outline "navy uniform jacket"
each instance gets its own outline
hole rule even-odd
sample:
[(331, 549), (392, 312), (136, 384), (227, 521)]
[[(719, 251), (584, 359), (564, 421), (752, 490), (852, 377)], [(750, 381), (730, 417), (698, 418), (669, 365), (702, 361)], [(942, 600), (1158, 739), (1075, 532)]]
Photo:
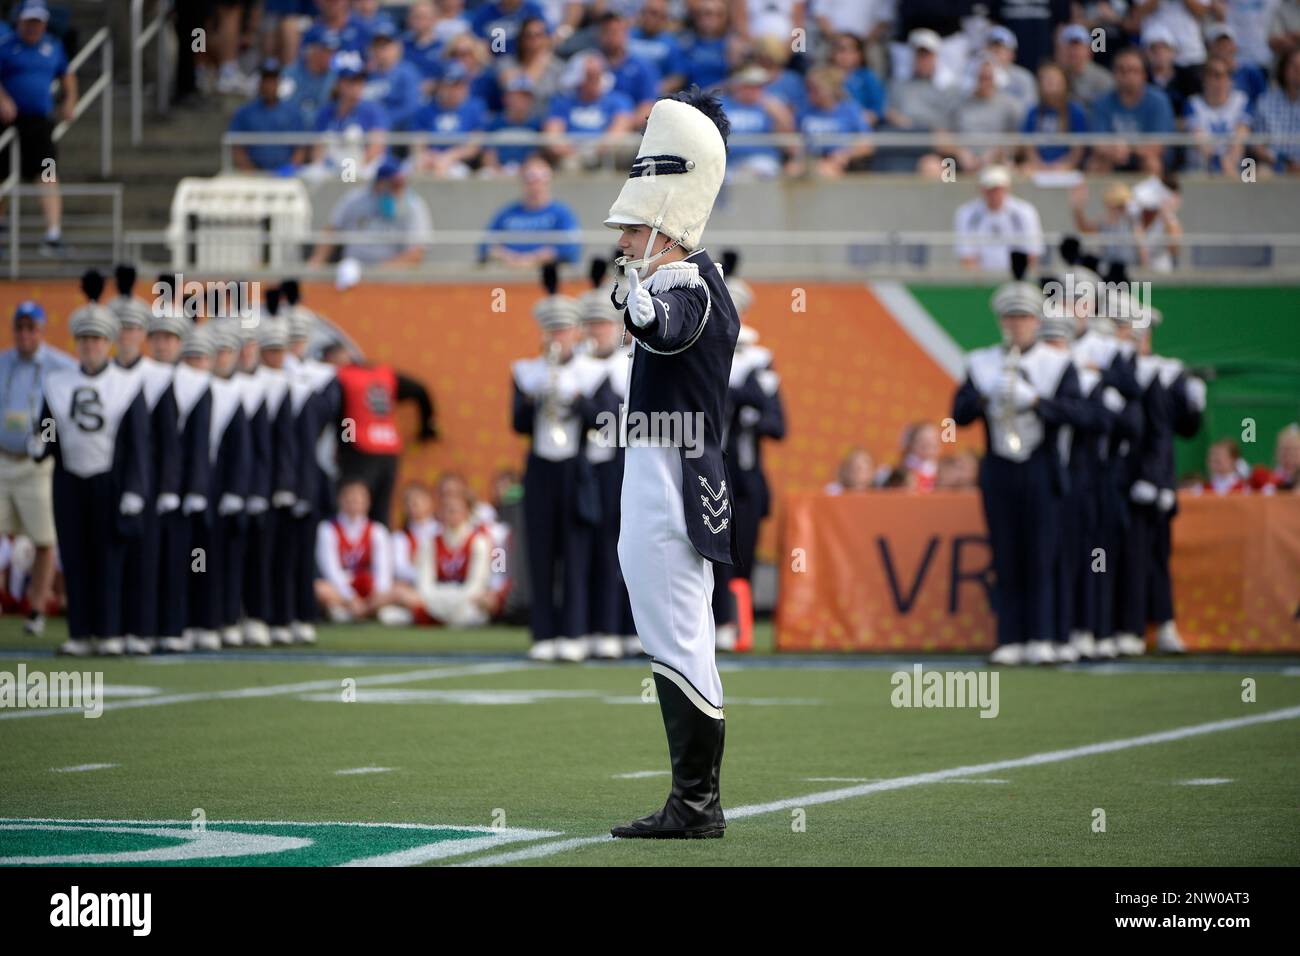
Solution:
[(783, 406), (778, 387), (764, 381), (764, 376), (776, 376), (770, 369), (770, 352), (752, 346), (747, 352), (755, 353), (740, 377), (733, 363), (733, 380), (741, 378), (728, 389), (728, 407), (725, 444), (729, 473), (733, 480), (737, 497), (754, 503), (757, 517), (766, 517), (770, 511), (770, 492), (763, 467), (762, 438), (783, 439), (786, 427)]
[(239, 380), (235, 378), (224, 379), (214, 376), (211, 382), (211, 406), (209, 458), (212, 468), (209, 478), (208, 515), (211, 522), (217, 519), (221, 498), (228, 494), (245, 500), (250, 494), (252, 443), (250, 426), (241, 401)]
[(686, 447), (679, 449), (683, 478), (683, 507), (690, 542), (702, 556), (719, 564), (736, 564), (735, 527), (731, 489), (727, 480), (726, 457), (722, 447), (728, 383), (740, 322), (720, 269), (703, 248), (683, 260), (698, 267), (698, 281), (655, 292), (655, 285), (665, 271), (662, 266), (644, 285), (651, 292), (656, 318), (643, 329), (632, 321), (623, 301), (614, 303), (624, 309), (625, 328), (637, 340), (628, 388), (628, 414), (666, 412), (687, 415), (703, 413), (701, 447), (688, 456)]
[(154, 498), (164, 495), (180, 495), (184, 464), (182, 460), (178, 419), (179, 414), (172, 385), (173, 368), (143, 356), (130, 366), (120, 366), (126, 371), (139, 379), (149, 418), (149, 473), (151, 494)]
[[(180, 454), (182, 465), (179, 494), (183, 497), (197, 495), (207, 500), (210, 491), (211, 475), (211, 460), (209, 450), (209, 440), (212, 399), (209, 374), (181, 363), (175, 366), (171, 391), (176, 404)], [(207, 502), (214, 507), (216, 502)]]
[[(37, 428), (42, 430), (44, 421), (54, 419), (54, 440), (48, 444), (38, 440), (37, 458), (53, 452), (58, 469), (81, 480), (110, 476), (110, 499), (115, 507), (125, 493), (132, 493), (150, 501), (148, 446), (149, 419), (145, 400), (135, 377), (111, 361), (93, 375), (77, 367), (49, 373), (43, 382), (44, 406)], [(139, 534), (141, 517), (117, 515), (116, 523), (119, 534)]]

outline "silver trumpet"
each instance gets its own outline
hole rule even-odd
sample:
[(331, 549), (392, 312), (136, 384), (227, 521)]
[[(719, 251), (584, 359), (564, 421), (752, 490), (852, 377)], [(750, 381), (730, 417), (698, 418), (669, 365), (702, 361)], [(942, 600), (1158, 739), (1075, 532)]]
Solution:
[[(1000, 427), (1006, 447), (1013, 455), (1018, 454), (1022, 446), (1022, 439), (1017, 426), (1017, 412), (1012, 394), (1004, 394), (1000, 418)], [(1003, 381), (1013, 380), (1019, 374), (1020, 348), (1012, 343), (1007, 350), (1003, 365)]]
[(545, 355), (548, 371), (547, 385), (543, 397), (541, 411), (544, 427), (548, 428), (552, 440), (557, 447), (565, 447), (568, 442), (568, 433), (562, 422), (567, 413), (567, 409), (557, 396), (561, 364), (560, 359), (561, 345), (553, 340), (547, 344)]

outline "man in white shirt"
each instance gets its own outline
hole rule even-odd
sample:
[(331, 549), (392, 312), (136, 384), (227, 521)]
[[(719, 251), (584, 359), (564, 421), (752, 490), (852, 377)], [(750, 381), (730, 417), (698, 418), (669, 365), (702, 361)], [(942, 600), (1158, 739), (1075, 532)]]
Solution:
[(954, 217), (955, 253), (965, 269), (1006, 274), (1010, 271), (1011, 252), (1024, 252), (1028, 257), (1030, 270), (1035, 266), (1043, 250), (1041, 221), (1037, 210), (1032, 204), (1010, 194), (1010, 174), (1005, 166), (996, 165), (985, 168), (979, 179), (982, 196), (959, 206)]

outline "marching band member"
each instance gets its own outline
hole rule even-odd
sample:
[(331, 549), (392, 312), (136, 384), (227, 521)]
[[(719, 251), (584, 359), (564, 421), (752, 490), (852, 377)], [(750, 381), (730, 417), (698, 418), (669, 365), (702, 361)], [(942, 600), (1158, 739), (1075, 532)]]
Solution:
[(1033, 284), (1017, 281), (1004, 284), (993, 293), (992, 306), (1002, 328), (1004, 344), (979, 349), (969, 354), (967, 376), (955, 395), (952, 417), (961, 426), (982, 418), (987, 436), (987, 451), (980, 465), (980, 486), (996, 577), (994, 593), (998, 646), (989, 659), (996, 665), (1053, 663), (1056, 659), (1056, 519), (1065, 480), (1058, 451), (1058, 430), (1070, 421), (1071, 405), (1079, 399), (1078, 379), (1068, 351), (1035, 347), (1043, 313), (1043, 291)]
[[(533, 309), (543, 334), (543, 355), (513, 362), (512, 428), (531, 439), (524, 477), (524, 508), (530, 588), (531, 657), (536, 660), (580, 661), (586, 656), (587, 602), (593, 528), (601, 519), (598, 489), (583, 450), (588, 430), (601, 425), (593, 396), (606, 377), (605, 365), (577, 352), (581, 308), (576, 300), (556, 293), (557, 277), (554, 265), (545, 267), (543, 277), (548, 294)], [(563, 598), (558, 609), (552, 597), (558, 583)]]
[(76, 342), (77, 368), (49, 369), (43, 381), (44, 407), (35, 425), (31, 448), (34, 459), (54, 454), (53, 496), (55, 521), (66, 588), (68, 639), (59, 652), (82, 657), (93, 652), (115, 656), (124, 653), (122, 595), (127, 540), (140, 533), (141, 517), (149, 497), (148, 415), (139, 380), (109, 360), (112, 344), (118, 334), (117, 321), (108, 309), (92, 301), (72, 314), (69, 325)]
[(144, 302), (131, 295), (136, 270), (121, 265), (115, 274), (119, 294), (108, 306), (119, 324), (116, 363), (135, 380), (143, 395), (149, 422), (148, 447), (149, 494), (140, 518), (140, 534), (129, 539), (124, 560), (132, 573), (124, 583), (123, 629), (126, 653), (147, 654), (154, 650), (159, 633), (161, 516), (179, 509), (183, 469), (177, 407), (172, 387), (173, 367), (143, 354), (151, 312)]
[(624, 309), (624, 325), (635, 341), (625, 418), (680, 420), (683, 439), (687, 420), (700, 423), (693, 443), (669, 441), (662, 435), (626, 443), (618, 552), (640, 640), (649, 656), (669, 747), (673, 783), (663, 809), (610, 831), (617, 838), (711, 838), (725, 835), (719, 780), (725, 733), (722, 687), (716, 664), (712, 600), (715, 565), (736, 563), (735, 517), (723, 453), (727, 385), (740, 323), (720, 268), (699, 243), (725, 174), (728, 121), (717, 99), (694, 88), (654, 103), (630, 174), (604, 223), (621, 231), (619, 265), (624, 269), (614, 303)]
[[(619, 506), (625, 454), (609, 433), (590, 432), (584, 450), (595, 477), (601, 504), (601, 520), (592, 533), (588, 650), (594, 657), (613, 659), (638, 652), (629, 600), (618, 564)], [(625, 396), (630, 353), (621, 345), (622, 329), (619, 312), (609, 300), (611, 288), (603, 285), (607, 262), (603, 257), (593, 260), (591, 277), (593, 288), (581, 298), (583, 328), (590, 358), (604, 366), (607, 378), (594, 397), (599, 412), (610, 412), (615, 420)]]

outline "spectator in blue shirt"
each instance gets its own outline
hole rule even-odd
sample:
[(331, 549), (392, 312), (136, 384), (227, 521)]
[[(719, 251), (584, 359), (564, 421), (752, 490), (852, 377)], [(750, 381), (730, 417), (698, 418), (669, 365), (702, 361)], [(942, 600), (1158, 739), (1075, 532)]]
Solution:
[[(505, 108), (490, 124), (489, 129), (493, 134), (528, 133), (535, 134), (541, 132), (541, 121), (537, 111), (536, 97), (532, 83), (526, 75), (516, 74), (505, 83), (504, 100)], [(527, 158), (541, 148), (534, 142), (524, 143), (496, 142), (493, 136), (484, 151), (482, 165), (484, 169), (499, 172), (515, 172)]]
[(388, 32), (395, 37), (400, 34), (397, 23), (390, 14), (380, 9), (382, 0), (352, 0), (352, 11), (354, 19), (359, 23), (362, 29), (371, 40), (380, 31)]
[[(832, 67), (822, 67), (810, 71), (807, 78), (808, 108), (798, 117), (798, 131), (811, 138), (807, 151), (817, 159), (816, 170), (821, 177), (838, 178), (852, 166), (862, 168), (874, 149), (866, 135), (871, 128), (860, 106), (844, 94), (844, 75)], [(847, 141), (818, 142), (815, 137), (828, 134), (863, 134)], [(797, 157), (787, 166), (790, 172), (797, 174), (803, 171), (802, 157)]]
[(418, 70), (422, 79), (422, 90), (427, 96), (431, 94), (443, 64), (445, 39), (437, 30), (437, 17), (432, 0), (418, 0), (409, 7), (406, 22), (407, 30), (402, 36), (405, 60)]
[[(63, 254), (61, 235), (61, 199), (56, 178), (41, 176), (58, 161), (53, 135), (55, 122), (52, 84), (59, 83), (63, 98), (59, 118), (66, 120), (71, 118), (78, 102), (78, 86), (61, 42), (47, 33), (48, 11), (43, 0), (26, 0), (19, 11), (15, 36), (0, 49), (0, 129), (15, 127), (19, 143), (22, 180), (40, 181), (40, 199), (45, 226), (42, 253), (53, 258)], [(11, 151), (6, 149), (0, 157), (0, 179), (8, 178)]]
[(482, 99), (491, 113), (501, 109), (501, 92), (495, 70), (488, 68), (494, 60), (494, 55), (490, 53), (486, 44), (469, 32), (455, 37), (446, 44), (444, 71), (455, 63), (464, 68), (468, 77), (470, 95)]
[(767, 178), (779, 176), (783, 163), (782, 151), (777, 146), (744, 143), (744, 136), (790, 132), (794, 129), (793, 113), (782, 101), (764, 90), (770, 76), (762, 67), (751, 65), (740, 70), (730, 81), (728, 94), (722, 98), (723, 109), (731, 123), (731, 134), (728, 141), (727, 177), (746, 174)]
[(523, 195), (521, 200), (502, 209), (493, 217), (488, 227), (490, 232), (504, 234), (500, 240), (480, 247), (480, 261), (499, 262), (520, 269), (531, 270), (550, 262), (577, 263), (582, 249), (575, 238), (570, 242), (511, 240), (504, 237), (513, 232), (579, 231), (578, 218), (569, 207), (553, 199), (551, 193), (551, 167), (540, 155), (533, 155), (524, 162), (520, 171)]
[(369, 43), (369, 34), (362, 21), (353, 13), (348, 0), (316, 0), (320, 13), (314, 24), (337, 35), (340, 50), (355, 52), (364, 57)]
[[(1135, 48), (1129, 47), (1118, 52), (1114, 58), (1115, 89), (1098, 99), (1093, 108), (1093, 124), (1098, 132), (1117, 133), (1124, 137), (1143, 134), (1169, 133), (1174, 131), (1174, 119), (1168, 96), (1148, 84), (1145, 65), (1141, 53)], [(1135, 145), (1130, 141), (1121, 141), (1096, 147), (1089, 161), (1089, 167), (1093, 172), (1128, 171), (1138, 170), (1160, 175), (1165, 165), (1164, 148), (1158, 145)]]
[(386, 153), (386, 133), (392, 126), (381, 104), (363, 99), (366, 76), (364, 64), (359, 55), (351, 51), (342, 51), (334, 57), (333, 68), (337, 78), (332, 102), (322, 107), (312, 128), (317, 132), (330, 135), (312, 148), (312, 164), (302, 171), (308, 180), (336, 175), (350, 164), (358, 179), (370, 179)]
[(471, 28), (476, 35), (488, 42), (494, 54), (514, 53), (517, 35), (524, 21), (531, 18), (545, 19), (545, 10), (533, 0), (490, 0), (473, 10), (470, 21)]
[(681, 44), (672, 29), (667, 0), (643, 0), (636, 25), (630, 30), (628, 43), (631, 54), (649, 62), (658, 72), (662, 78), (659, 93), (679, 89), (685, 80), (682, 74), (683, 55)]
[[(1056, 63), (1048, 61), (1040, 66), (1038, 72), (1038, 103), (1029, 109), (1021, 128), (1024, 133), (1052, 133), (1059, 132), (1084, 133), (1090, 131), (1086, 111), (1068, 95), (1068, 83), (1064, 70)], [(1072, 147), (1063, 144), (1041, 144), (1024, 151), (1029, 154), (1025, 166), (1035, 169), (1077, 169), (1085, 151), (1079, 146)]]
[(282, 78), (282, 96), (299, 111), (301, 128), (312, 129), (322, 108), (330, 101), (336, 79), (332, 66), (332, 60), (339, 47), (338, 35), (315, 25), (303, 35), (303, 53), (299, 61), (289, 67)]
[(706, 90), (720, 86), (729, 75), (728, 28), (727, 8), (722, 0), (702, 0), (695, 6), (694, 31), (683, 36), (685, 86), (697, 85)]
[[(489, 111), (482, 100), (471, 95), (468, 74), (461, 64), (454, 62), (449, 64), (439, 83), (433, 100), (414, 114), (410, 123), (411, 130), (445, 135), (481, 133), (487, 129), (490, 117)], [(462, 142), (452, 143), (442, 142), (418, 146), (415, 151), (415, 167), (440, 177), (462, 178), (470, 173), (469, 165), (476, 160), (482, 150), (482, 137), (471, 137)]]
[(629, 53), (629, 21), (619, 13), (611, 11), (603, 15), (598, 24), (597, 44), (614, 76), (614, 90), (625, 94), (635, 105), (634, 126), (643, 126), (658, 95), (660, 76), (658, 70), (648, 62)]
[(403, 46), (398, 40), (397, 28), (389, 23), (381, 23), (372, 36), (368, 76), (363, 97), (378, 102), (383, 106), (394, 128), (402, 128), (422, 104), (421, 86), (422, 78), (414, 66), (403, 59)]
[(868, 122), (874, 125), (880, 122), (885, 110), (885, 89), (875, 72), (865, 64), (865, 53), (863, 40), (851, 33), (839, 33), (831, 39), (832, 48), (831, 65), (843, 72), (845, 77), (845, 90), (854, 101), (865, 110)]
[(1276, 137), (1273, 141), (1258, 144), (1251, 148), (1260, 161), (1271, 166), (1278, 172), (1300, 173), (1300, 147), (1294, 138), (1300, 134), (1300, 47), (1294, 47), (1280, 57), (1275, 82), (1258, 101), (1255, 112), (1254, 131)]
[[(625, 95), (613, 89), (613, 80), (602, 56), (594, 51), (576, 55), (570, 64), (579, 79), (572, 92), (557, 95), (552, 101), (548, 117), (543, 126), (544, 132), (568, 134), (570, 141), (553, 145), (551, 149), (556, 156), (567, 161), (594, 162), (615, 146), (616, 138), (633, 130), (634, 103)], [(593, 141), (584, 144), (580, 140)]]
[[(287, 133), (302, 130), (301, 115), (294, 105), (280, 99), (281, 66), (278, 60), (269, 59), (261, 65), (258, 97), (238, 109), (232, 118), (229, 128), (230, 132), (247, 133)], [(291, 143), (258, 145), (233, 145), (232, 158), (236, 168), (245, 171), (280, 171), (297, 165), (302, 155), (302, 148)]]
[(1268, 86), (1268, 77), (1265, 71), (1256, 64), (1240, 62), (1238, 55), (1239, 50), (1234, 29), (1228, 23), (1213, 23), (1206, 30), (1206, 41), (1209, 55), (1216, 56), (1225, 61), (1229, 66), (1233, 86), (1247, 95), (1249, 103), (1253, 106), (1258, 97), (1264, 93)]

